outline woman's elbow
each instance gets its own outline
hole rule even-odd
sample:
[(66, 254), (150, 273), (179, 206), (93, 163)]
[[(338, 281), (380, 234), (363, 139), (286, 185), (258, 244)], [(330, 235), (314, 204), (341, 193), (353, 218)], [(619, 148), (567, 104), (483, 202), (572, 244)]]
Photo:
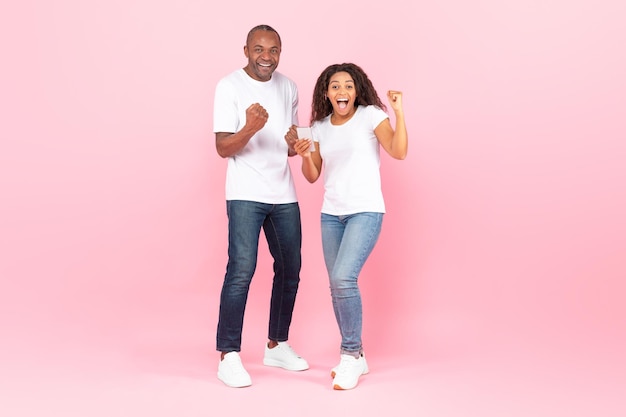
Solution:
[(390, 152), (390, 155), (395, 159), (399, 160), (403, 160), (406, 158), (408, 151), (407, 149), (400, 149), (402, 150), (395, 149)]
[(316, 182), (318, 178), (318, 176), (313, 176), (305, 175), (305, 177), (308, 182), (312, 184)]

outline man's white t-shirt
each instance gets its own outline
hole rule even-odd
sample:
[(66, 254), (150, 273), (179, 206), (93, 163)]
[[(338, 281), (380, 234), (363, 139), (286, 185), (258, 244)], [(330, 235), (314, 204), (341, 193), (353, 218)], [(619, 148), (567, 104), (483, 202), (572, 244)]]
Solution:
[(313, 123), (312, 130), (313, 141), (318, 142), (320, 154), (323, 161), (323, 171), (325, 191), (321, 213), (339, 216), (363, 212), (385, 212), (385, 206), (382, 192), (380, 172), (380, 147), (374, 131), (378, 125), (389, 116), (382, 110), (375, 106), (358, 106), (355, 113), (351, 119), (342, 125), (332, 125), (329, 116), (320, 121)]
[(214, 110), (213, 129), (214, 133), (220, 132), (237, 133), (246, 123), (246, 108), (257, 102), (266, 109), (268, 116), (267, 124), (256, 133), (239, 153), (228, 158), (225, 191), (226, 200), (244, 200), (272, 204), (292, 203), (297, 201), (296, 191), (288, 160), (288, 146), (284, 137), (291, 125), (298, 124), (297, 106), (298, 102), (298, 92), (295, 82), (275, 71), (268, 82), (255, 81), (242, 69), (238, 69), (220, 80), (216, 86), (214, 102)]

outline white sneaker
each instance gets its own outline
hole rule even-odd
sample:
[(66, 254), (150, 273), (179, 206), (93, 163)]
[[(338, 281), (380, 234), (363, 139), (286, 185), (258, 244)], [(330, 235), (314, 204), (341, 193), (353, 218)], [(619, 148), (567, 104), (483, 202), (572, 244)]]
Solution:
[(250, 386), (252, 382), (250, 376), (243, 366), (239, 354), (236, 352), (230, 352), (224, 355), (224, 359), (219, 362), (218, 368), (217, 377), (228, 386), (238, 388)]
[(357, 386), (360, 376), (368, 373), (369, 371), (365, 357), (363, 353), (358, 359), (351, 355), (343, 354), (341, 356), (341, 360), (338, 366), (334, 368), (331, 374), (334, 373), (333, 386), (334, 390), (347, 390), (355, 388)]
[(287, 342), (278, 342), (278, 345), (270, 349), (266, 344), (265, 349), (265, 353), (263, 361), (263, 364), (267, 366), (279, 367), (291, 371), (302, 371), (308, 369), (309, 366), (306, 360), (299, 356)]
[[(335, 378), (339, 364), (331, 369), (331, 377), (334, 378)], [(363, 374), (365, 374), (369, 373), (369, 369), (367, 365), (367, 364), (366, 360), (365, 363), (366, 363), (365, 370)], [(361, 353), (364, 359), (365, 360), (365, 357), (364, 353)]]

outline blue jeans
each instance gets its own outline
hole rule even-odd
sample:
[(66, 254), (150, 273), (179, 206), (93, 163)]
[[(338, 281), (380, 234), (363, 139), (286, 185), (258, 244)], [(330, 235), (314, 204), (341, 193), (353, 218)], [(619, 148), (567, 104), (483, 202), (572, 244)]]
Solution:
[(300, 278), (301, 260), (301, 244), (302, 240), (300, 211), (298, 203), (280, 204), (275, 205), (248, 201), (227, 201), (228, 231), (228, 261), (221, 293), (216, 342), (218, 351), (225, 352), (240, 351), (244, 313), (251, 281), (256, 269), (260, 231), (263, 229), (272, 256), (274, 260), (273, 267), (274, 274), (270, 305), (269, 326), (268, 339), (285, 342), (287, 339)]
[(341, 333), (341, 354), (358, 355), (362, 350), (362, 305), (360, 291), (358, 285), (358, 277), (368, 257), (371, 253), (379, 237), (382, 225), (383, 213), (366, 212), (343, 216), (337, 216), (321, 213), (321, 225), (323, 252), (330, 283), (332, 302), (335, 315)]

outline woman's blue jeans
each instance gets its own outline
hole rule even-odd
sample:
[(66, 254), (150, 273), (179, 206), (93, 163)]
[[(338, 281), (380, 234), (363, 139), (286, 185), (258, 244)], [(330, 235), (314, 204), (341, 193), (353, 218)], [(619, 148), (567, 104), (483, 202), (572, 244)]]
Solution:
[(217, 350), (223, 352), (240, 351), (244, 315), (250, 284), (256, 269), (260, 232), (263, 228), (273, 260), (273, 269), (274, 273), (270, 307), (268, 339), (279, 341), (287, 341), (300, 277), (302, 236), (299, 203), (279, 204), (268, 204), (249, 201), (232, 200), (227, 202), (228, 230), (228, 261), (220, 299), (219, 319), (217, 329)]
[(359, 275), (368, 257), (371, 253), (379, 237), (382, 225), (383, 213), (366, 212), (343, 216), (337, 216), (321, 213), (321, 225), (323, 252), (330, 283), (332, 302), (334, 311), (341, 335), (341, 354), (348, 354), (355, 355), (362, 351), (362, 304), (358, 281)]

